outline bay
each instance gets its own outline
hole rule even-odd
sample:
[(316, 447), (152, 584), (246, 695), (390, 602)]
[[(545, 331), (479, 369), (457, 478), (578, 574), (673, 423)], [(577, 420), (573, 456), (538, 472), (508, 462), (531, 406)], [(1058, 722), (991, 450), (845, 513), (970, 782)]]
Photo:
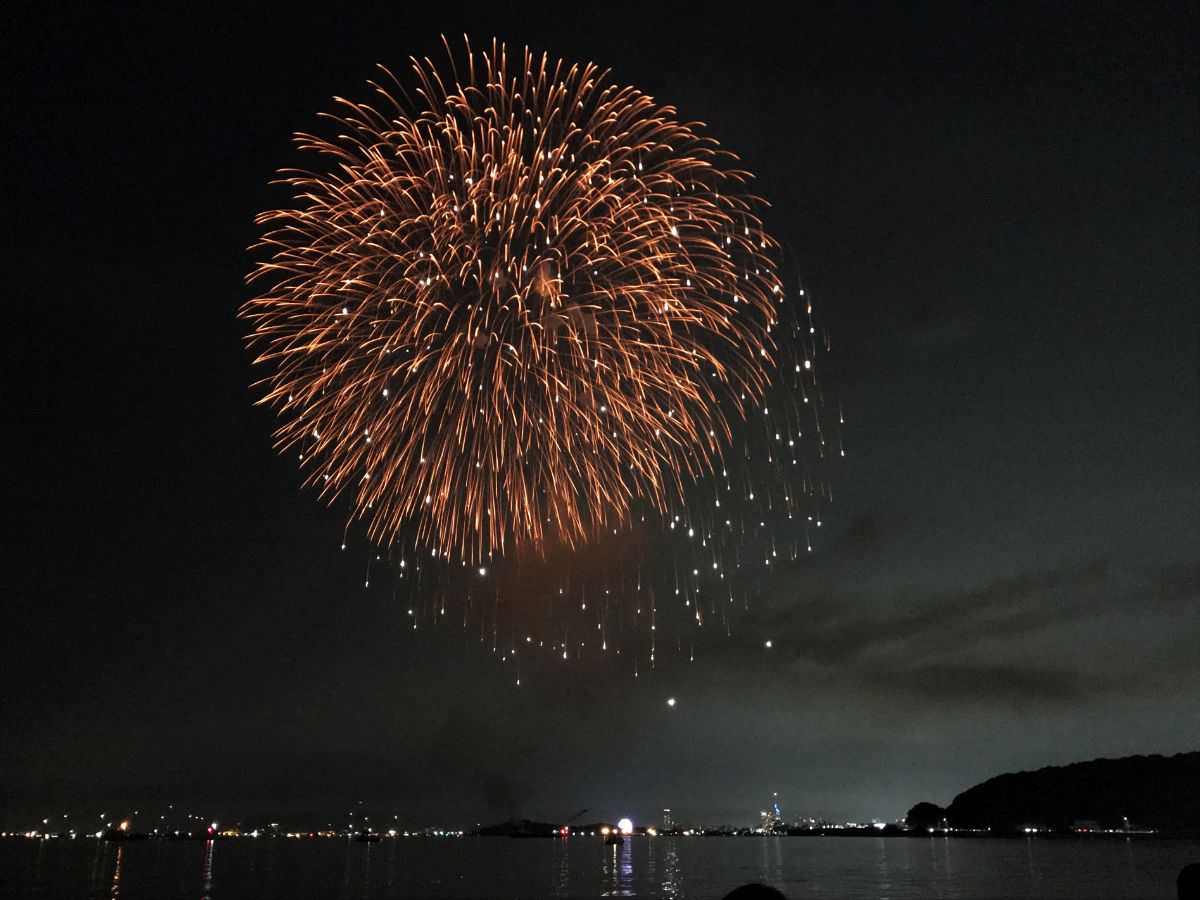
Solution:
[(606, 846), (600, 838), (572, 837), (563, 839), (453, 838), (396, 838), (369, 845), (334, 839), (241, 838), (214, 842), (102, 842), (95, 839), (0, 840), (0, 896), (50, 898), (194, 898), (198, 900), (369, 898), (577, 898), (622, 897), (716, 900), (736, 886), (750, 882), (770, 883), (792, 900), (930, 900), (1063, 900), (1175, 898), (1175, 877), (1184, 864), (1200, 860), (1200, 842), (1145, 839), (1028, 839), (772, 837), (634, 837), (621, 846)]

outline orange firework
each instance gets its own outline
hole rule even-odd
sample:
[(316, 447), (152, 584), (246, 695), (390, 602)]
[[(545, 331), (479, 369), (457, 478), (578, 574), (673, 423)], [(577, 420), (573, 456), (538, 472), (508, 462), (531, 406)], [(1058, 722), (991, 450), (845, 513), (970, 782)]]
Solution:
[(319, 169), (282, 173), (294, 196), (290, 207), (259, 215), (265, 234), (257, 246), (270, 255), (249, 276), (262, 290), (240, 310), (267, 375), (264, 401), (280, 413), (277, 447), (300, 452), (309, 480), (328, 499), (346, 495), (376, 543), (406, 543), (473, 565), (518, 546), (576, 545), (598, 531), (626, 525), (632, 503), (643, 500), (662, 512), (682, 508), (685, 486), (719, 467), (731, 428), (763, 395), (775, 354), (771, 331), (783, 296), (767, 237), (736, 159), (673, 110), (632, 88), (615, 85), (596, 65), (570, 65), (525, 51), (513, 65), (503, 44), (493, 42), (489, 53), (470, 50), (448, 73), (415, 59), (413, 88), (372, 84), (381, 99), (375, 107), (340, 99), (334, 138), (298, 135), (299, 147), (320, 156)]

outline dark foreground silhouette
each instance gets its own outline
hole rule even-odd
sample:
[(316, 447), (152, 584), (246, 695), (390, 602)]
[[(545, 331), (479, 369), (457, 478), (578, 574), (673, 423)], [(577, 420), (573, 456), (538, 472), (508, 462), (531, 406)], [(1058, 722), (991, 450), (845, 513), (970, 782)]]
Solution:
[[(1200, 900), (1200, 863), (1192, 863), (1182, 868), (1177, 877), (1177, 900)], [(721, 900), (786, 900), (785, 895), (775, 888), (758, 883), (750, 883), (736, 888), (725, 895)]]
[(1193, 863), (1184, 867), (1180, 872), (1177, 879), (1177, 894), (1178, 900), (1200, 900), (1200, 863)]
[(962, 828), (990, 828), (993, 832), (1020, 831), (1023, 826), (1036, 825), (1059, 829), (1078, 827), (1110, 829), (1153, 828), (1161, 834), (1193, 835), (1200, 832), (1200, 806), (1194, 799), (1200, 795), (1200, 751), (1167, 756), (1155, 755), (1096, 760), (996, 776), (959, 794), (947, 808), (928, 802), (918, 803), (908, 812), (908, 825), (920, 829), (946, 824)]
[(724, 896), (723, 900), (786, 900), (786, 896), (776, 889), (772, 887), (758, 883), (751, 883), (737, 887)]

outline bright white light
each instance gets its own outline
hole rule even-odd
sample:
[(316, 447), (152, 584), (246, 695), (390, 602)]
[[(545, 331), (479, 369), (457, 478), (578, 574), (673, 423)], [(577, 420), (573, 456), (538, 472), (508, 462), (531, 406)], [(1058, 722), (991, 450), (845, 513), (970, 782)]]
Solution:
[(765, 643), (765, 648), (769, 649), (773, 647), (773, 642), (770, 640), (766, 640)]
[(632, 821), (628, 818), (621, 818), (617, 824), (617, 827), (620, 832), (627, 835), (632, 833), (634, 827)]
[(667, 704), (669, 707), (673, 707), (676, 705), (676, 701), (674, 697), (667, 699)]

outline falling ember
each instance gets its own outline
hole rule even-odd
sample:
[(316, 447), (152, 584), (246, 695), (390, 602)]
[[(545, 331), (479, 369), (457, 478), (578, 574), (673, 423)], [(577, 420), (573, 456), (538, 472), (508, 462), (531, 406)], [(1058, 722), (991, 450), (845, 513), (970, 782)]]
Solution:
[(686, 507), (685, 489), (722, 469), (736, 427), (763, 398), (774, 373), (781, 284), (748, 182), (731, 153), (640, 91), (610, 83), (607, 71), (525, 53), (511, 60), (505, 46), (494, 41), (488, 53), (465, 52), (444, 75), (426, 61), (412, 61), (418, 90), (376, 85), (376, 107), (340, 99), (333, 137), (297, 136), (312, 171), (283, 173), (292, 204), (260, 215), (262, 260), (249, 278), (261, 291), (240, 309), (265, 375), (264, 399), (279, 415), (277, 448), (301, 455), (308, 481), (329, 501), (344, 496), (377, 544), (413, 546), (479, 569), (515, 548), (573, 547), (630, 523), (635, 505), (666, 514)]

